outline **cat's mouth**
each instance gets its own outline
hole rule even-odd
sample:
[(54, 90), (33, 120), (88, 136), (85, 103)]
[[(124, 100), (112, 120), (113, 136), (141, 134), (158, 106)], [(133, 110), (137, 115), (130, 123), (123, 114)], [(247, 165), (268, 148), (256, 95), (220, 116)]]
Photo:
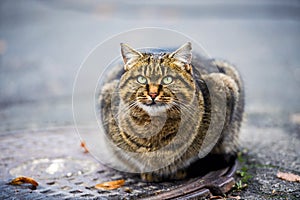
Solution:
[(166, 111), (169, 107), (166, 103), (155, 101), (151, 101), (153, 102), (144, 102), (139, 104), (139, 107), (143, 109), (145, 111), (150, 115), (154, 115), (155, 116), (160, 115), (160, 113), (165, 112), (166, 112)]
[(144, 105), (152, 107), (150, 106), (165, 106), (166, 104), (167, 103), (157, 101), (155, 100), (154, 100), (150, 102), (143, 103)]

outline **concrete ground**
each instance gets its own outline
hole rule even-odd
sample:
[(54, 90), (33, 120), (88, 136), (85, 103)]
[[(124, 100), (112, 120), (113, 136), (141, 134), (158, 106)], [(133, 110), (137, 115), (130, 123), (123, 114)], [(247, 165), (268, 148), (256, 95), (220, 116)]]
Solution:
[[(295, 0), (281, 1), (262, 0), (246, 1), (231, 0), (224, 2), (216, 0), (210, 1), (182, 1), (176, 0), (171, 3), (156, 0), (145, 3), (138, 1), (96, 1), (88, 3), (84, 1), (19, 1), (1, 0), (0, 5), (0, 134), (10, 131), (28, 129), (37, 129), (62, 126), (73, 126), (72, 105), (72, 89), (76, 74), (82, 62), (91, 50), (98, 44), (111, 36), (130, 29), (146, 27), (158, 27), (172, 29), (182, 32), (202, 44), (212, 57), (227, 59), (237, 66), (243, 77), (246, 89), (246, 115), (241, 134), (241, 145), (244, 152), (240, 157), (241, 167), (249, 176), (249, 180), (245, 181), (248, 186), (240, 190), (231, 191), (231, 196), (239, 196), (245, 199), (300, 199), (299, 183), (285, 181), (275, 177), (278, 171), (294, 173), (300, 175), (300, 61), (300, 2)], [(79, 124), (88, 126), (89, 122), (83, 119)], [(146, 38), (153, 41), (161, 38)]]

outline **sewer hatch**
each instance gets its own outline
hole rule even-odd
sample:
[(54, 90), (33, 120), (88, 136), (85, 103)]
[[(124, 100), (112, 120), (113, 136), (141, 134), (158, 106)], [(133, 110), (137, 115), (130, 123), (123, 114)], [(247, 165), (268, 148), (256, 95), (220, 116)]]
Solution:
[[(90, 154), (84, 152), (74, 129), (70, 127), (35, 131), (22, 131), (6, 133), (1, 135), (0, 156), (1, 161), (0, 166), (0, 198), (43, 199), (43, 198), (52, 199), (97, 199), (102, 198), (117, 199), (121, 198), (128, 199), (161, 199), (184, 198), (195, 198), (206, 197), (214, 193), (224, 193), (230, 190), (234, 183), (233, 175), (236, 169), (235, 163), (230, 166), (225, 166), (220, 169), (214, 169), (214, 171), (208, 171), (199, 176), (192, 177), (181, 181), (154, 183), (149, 183), (143, 182), (135, 175), (123, 173), (109, 168), (94, 160)], [(18, 176), (28, 176), (34, 178), (40, 185), (34, 190), (26, 184), (15, 186), (7, 184), (10, 180)], [(95, 189), (96, 183), (124, 179), (125, 183), (123, 186), (114, 190), (103, 190)]]

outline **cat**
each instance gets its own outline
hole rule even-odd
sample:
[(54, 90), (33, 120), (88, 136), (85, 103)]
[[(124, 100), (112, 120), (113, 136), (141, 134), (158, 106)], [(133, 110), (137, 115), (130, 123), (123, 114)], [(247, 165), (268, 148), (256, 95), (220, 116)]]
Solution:
[(117, 148), (113, 148), (114, 153), (120, 160), (121, 164), (137, 170), (141, 174), (141, 178), (146, 181), (159, 181), (185, 178), (188, 173), (187, 168), (205, 155), (220, 155), (225, 159), (235, 157), (238, 150), (238, 137), (244, 110), (244, 92), (243, 83), (237, 70), (230, 64), (224, 61), (209, 59), (205, 59), (197, 54), (192, 53), (192, 44), (188, 42), (177, 49), (152, 49), (136, 50), (126, 44), (121, 43), (121, 54), (123, 61), (122, 67), (119, 71), (112, 73), (105, 83), (99, 96), (100, 110), (101, 119), (107, 136)]

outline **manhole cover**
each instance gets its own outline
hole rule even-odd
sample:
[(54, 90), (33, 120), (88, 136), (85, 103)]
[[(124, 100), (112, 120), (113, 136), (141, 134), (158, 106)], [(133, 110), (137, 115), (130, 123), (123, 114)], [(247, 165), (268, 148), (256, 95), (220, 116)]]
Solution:
[[(197, 177), (193, 177), (185, 180), (173, 182), (151, 183), (142, 182), (137, 176), (130, 174), (122, 173), (106, 167), (97, 162), (87, 153), (80, 147), (80, 142), (73, 128), (56, 128), (58, 129), (34, 131), (22, 131), (15, 133), (7, 133), (0, 136), (1, 140), (0, 153), (0, 176), (2, 181), (0, 181), (0, 195), (1, 199), (13, 199), (17, 198), (24, 199), (37, 199), (41, 198), (54, 199), (95, 199), (102, 198), (117, 199), (121, 198), (128, 199), (135, 199), (139, 198), (154, 199), (191, 198), (207, 197), (212, 193), (223, 193), (229, 191), (234, 183), (233, 175), (235, 171), (235, 165), (209, 172)], [(18, 176), (28, 176), (33, 178), (40, 184), (35, 191), (27, 185), (14, 186), (7, 184), (9, 181)], [(120, 179), (126, 180), (124, 186), (114, 190), (99, 190), (94, 188), (95, 184)]]
[(97, 168), (97, 166), (94, 161), (86, 160), (80, 160), (72, 158), (66, 157), (68, 158), (51, 158), (53, 159), (46, 158), (34, 159), (19, 165), (11, 169), (9, 172), (12, 176), (21, 176), (25, 174), (31, 177), (36, 176), (40, 179), (46, 180), (58, 178), (66, 176), (69, 177), (73, 175), (80, 175), (84, 173), (94, 172)]

